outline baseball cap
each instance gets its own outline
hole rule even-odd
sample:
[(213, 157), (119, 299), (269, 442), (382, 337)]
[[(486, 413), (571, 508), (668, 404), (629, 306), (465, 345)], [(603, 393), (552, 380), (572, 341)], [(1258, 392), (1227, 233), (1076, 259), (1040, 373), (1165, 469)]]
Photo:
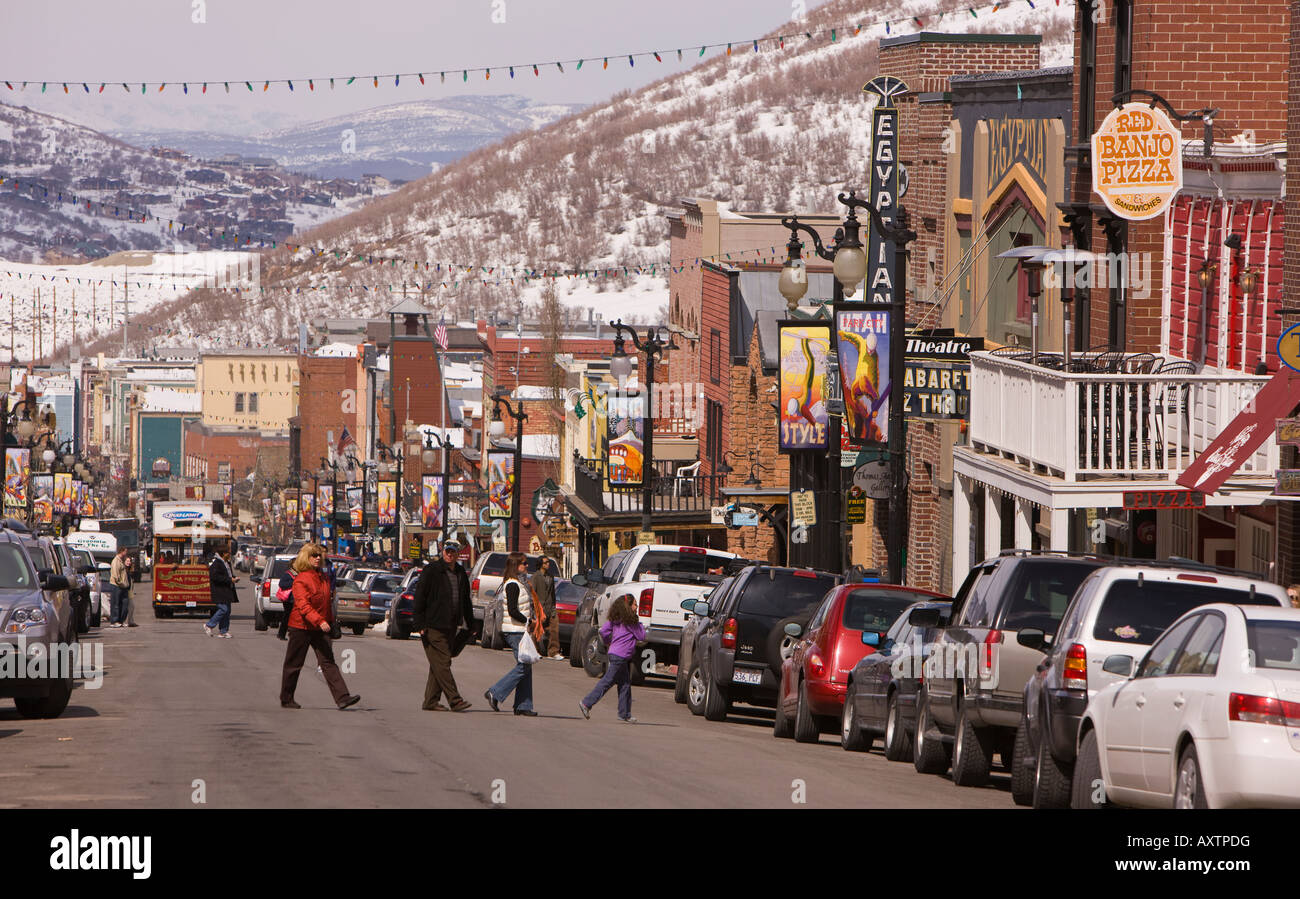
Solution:
[(443, 551), (450, 550), (459, 552), (461, 546), (459, 542), (455, 540), (448, 540), (443, 543), (442, 547)]

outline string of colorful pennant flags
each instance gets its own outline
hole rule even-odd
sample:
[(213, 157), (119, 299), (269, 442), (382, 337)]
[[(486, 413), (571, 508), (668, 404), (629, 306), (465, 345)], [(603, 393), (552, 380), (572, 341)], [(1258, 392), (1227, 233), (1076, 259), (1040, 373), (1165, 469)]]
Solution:
[(445, 84), (448, 74), (460, 74), (462, 83), (468, 82), (471, 74), (490, 80), (494, 71), (513, 80), (518, 72), (539, 77), (544, 70), (564, 75), (568, 65), (575, 72), (582, 71), (585, 64), (600, 62), (601, 71), (608, 70), (612, 59), (618, 65), (625, 58), (629, 67), (635, 67), (637, 60), (661, 63), (675, 55), (678, 62), (695, 61), (711, 50), (724, 50), (729, 57), (739, 52), (779, 51), (801, 39), (805, 41), (824, 40), (835, 43), (843, 38), (859, 36), (864, 29), (883, 27), (886, 35), (893, 35), (896, 29), (920, 29), (938, 24), (950, 17), (975, 17), (1022, 5), (1032, 9), (1047, 5), (1047, 0), (1002, 0), (975, 6), (960, 6), (916, 14), (837, 24), (810, 30), (796, 30), (771, 36), (738, 39), (656, 50), (604, 52), (584, 57), (502, 65), (441, 68), (434, 66), (424, 70), (365, 75), (301, 76), (274, 79), (243, 77), (185, 81), (174, 79), (137, 82), (104, 81), (51, 78), (43, 79), (0, 79), (9, 91), (20, 92), (36, 86), (44, 93), (52, 86), (68, 95), (79, 89), (85, 95), (102, 95), (109, 86), (119, 87), (130, 94), (138, 84), (140, 94), (163, 93), (169, 86), (189, 96), (192, 86), (199, 97), (222, 90), (226, 93), (267, 93), (272, 85), (294, 92), (305, 85), (308, 92), (369, 83), (374, 88), (389, 84), (399, 87), (403, 78), (427, 85), (437, 75), (437, 83)]

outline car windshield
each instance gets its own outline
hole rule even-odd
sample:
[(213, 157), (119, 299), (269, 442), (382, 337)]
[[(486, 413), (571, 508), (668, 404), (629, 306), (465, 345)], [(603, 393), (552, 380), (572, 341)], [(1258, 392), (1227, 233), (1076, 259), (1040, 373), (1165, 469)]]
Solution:
[(1068, 604), (1079, 585), (1098, 565), (1063, 560), (1058, 562), (1041, 561), (1020, 564), (1013, 576), (1013, 581), (1008, 592), (1011, 598), (1001, 626), (1006, 629), (1039, 628), (1049, 635), (1055, 634)]
[[(504, 574), (507, 557), (505, 553), (494, 552), (487, 555), (479, 576), (500, 576)], [(540, 556), (526, 555), (526, 570), (530, 573), (536, 573), (540, 562)]]
[(729, 557), (703, 552), (671, 551), (658, 550), (647, 552), (638, 565), (635, 573), (630, 580), (636, 580), (647, 574), (657, 575), (667, 572), (692, 574), (723, 573), (730, 561)]
[(1260, 668), (1300, 671), (1300, 622), (1289, 620), (1271, 620), (1256, 619), (1247, 621), (1247, 642), (1256, 666)]
[(1150, 646), (1173, 622), (1192, 609), (1209, 603), (1222, 602), (1244, 605), (1278, 605), (1275, 597), (1256, 591), (1253, 595), (1249, 592), (1181, 581), (1175, 582), (1126, 579), (1112, 582), (1099, 610), (1093, 632), (1093, 639)]
[(757, 571), (745, 584), (739, 602), (739, 610), (746, 614), (778, 619), (798, 615), (820, 602), (835, 584), (835, 578), (827, 574), (812, 575), (808, 573), (797, 575), (793, 572), (777, 571), (769, 578), (770, 571)]
[(901, 590), (885, 590), (877, 588), (856, 588), (845, 597), (842, 621), (843, 627), (855, 630), (888, 631), (904, 610), (924, 596)]
[(0, 544), (0, 589), (28, 589), (34, 584), (34, 576), (20, 548), (12, 543)]

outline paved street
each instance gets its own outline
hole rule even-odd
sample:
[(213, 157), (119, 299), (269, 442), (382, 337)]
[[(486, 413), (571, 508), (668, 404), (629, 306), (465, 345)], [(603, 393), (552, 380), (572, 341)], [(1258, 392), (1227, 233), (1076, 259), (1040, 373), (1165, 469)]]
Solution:
[(204, 782), (209, 807), (489, 807), (501, 779), (509, 807), (783, 807), (791, 804), (795, 779), (805, 782), (807, 807), (1012, 807), (1006, 774), (985, 789), (957, 789), (948, 780), (916, 774), (911, 765), (888, 763), (880, 753), (846, 754), (829, 734), (816, 746), (773, 739), (770, 716), (733, 715), (726, 723), (710, 723), (672, 702), (672, 681), (658, 677), (634, 691), (635, 726), (617, 721), (612, 691), (584, 722), (576, 703), (594, 682), (566, 662), (539, 662), (535, 672), (535, 720), (489, 711), (482, 692), (510, 666), (510, 654), (470, 646), (454, 664), (458, 683), (475, 707), (468, 714), (428, 713), (419, 708), (427, 665), (418, 640), (398, 643), (375, 631), (335, 642), (336, 657), (353, 650), (356, 673), (345, 675), (350, 689), (363, 697), (360, 706), (337, 712), (310, 655), (297, 691), (303, 710), (281, 710), (277, 691), (285, 644), (252, 628), (251, 598), (245, 578), (230, 640), (204, 638), (199, 619), (155, 620), (147, 603), (149, 581), (136, 587), (138, 629), (92, 631), (84, 640), (104, 643), (105, 676), (100, 690), (78, 688), (65, 715), (50, 721), (21, 719), (9, 701), (0, 702), (0, 744), (9, 763), (0, 775), (0, 807), (190, 807), (196, 779)]

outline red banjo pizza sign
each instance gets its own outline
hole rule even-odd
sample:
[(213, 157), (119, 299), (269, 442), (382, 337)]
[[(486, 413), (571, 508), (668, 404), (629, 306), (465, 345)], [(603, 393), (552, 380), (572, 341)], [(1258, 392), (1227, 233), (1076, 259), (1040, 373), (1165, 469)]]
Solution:
[(1103, 200), (1109, 210), (1125, 220), (1147, 220), (1162, 214), (1182, 187), (1183, 181), (1180, 133), (1163, 110), (1144, 103), (1128, 103), (1111, 110), (1091, 139), (1093, 189)]

